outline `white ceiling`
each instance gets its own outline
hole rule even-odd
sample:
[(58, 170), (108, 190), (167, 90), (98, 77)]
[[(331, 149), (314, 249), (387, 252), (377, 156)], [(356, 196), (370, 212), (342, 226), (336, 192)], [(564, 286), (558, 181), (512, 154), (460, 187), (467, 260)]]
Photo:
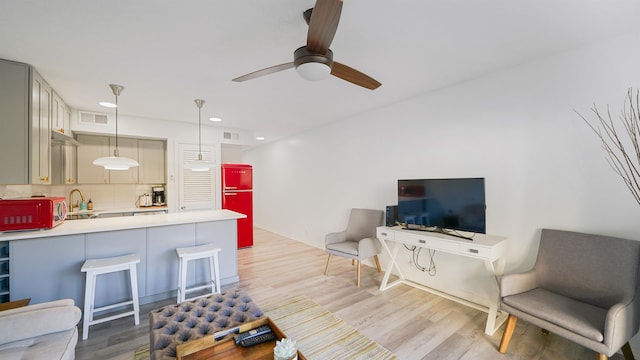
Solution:
[(345, 0), (339, 26), (331, 47), (335, 60), (355, 68), (377, 79), (383, 85), (373, 92), (332, 77), (320, 82), (307, 82), (290, 70), (242, 83), (231, 82), (232, 78), (269, 66), (292, 61), (294, 50), (306, 42), (307, 27), (301, 13), (315, 4), (313, 0), (3, 0), (0, 6), (0, 58), (32, 64), (72, 108), (106, 112), (97, 102), (114, 100), (108, 83), (122, 84), (126, 87), (120, 98), (120, 114), (197, 123), (197, 108), (192, 100), (199, 97), (207, 100), (202, 116), (218, 116), (224, 119), (222, 126), (250, 130), (270, 141), (389, 104), (541, 57), (621, 34), (640, 30), (640, 0)]

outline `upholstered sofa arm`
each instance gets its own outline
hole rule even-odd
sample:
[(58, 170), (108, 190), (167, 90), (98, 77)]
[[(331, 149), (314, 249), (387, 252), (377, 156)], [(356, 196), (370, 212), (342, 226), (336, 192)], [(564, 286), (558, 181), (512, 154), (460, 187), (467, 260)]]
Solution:
[(346, 241), (347, 234), (345, 230), (340, 232), (336, 232), (327, 234), (325, 238), (325, 245), (328, 245), (341, 242)]
[(81, 318), (81, 310), (77, 307), (73, 305), (73, 300), (62, 300), (53, 302), (38, 304), (0, 312), (0, 342), (5, 343), (32, 338), (47, 334), (69, 330), (75, 327)]
[(508, 274), (502, 277), (501, 281), (500, 290), (500, 296), (503, 297), (517, 294), (532, 290), (537, 287), (537, 279), (536, 274), (533, 270), (528, 272), (520, 273)]
[(362, 259), (371, 257), (380, 253), (382, 249), (380, 242), (377, 238), (364, 238), (359, 241), (358, 246), (358, 250), (359, 258)]
[(610, 352), (615, 351), (624, 345), (638, 331), (640, 322), (640, 314), (638, 310), (640, 303), (637, 293), (634, 299), (628, 299), (614, 305), (608, 310), (605, 322), (604, 333), (604, 344), (609, 344)]

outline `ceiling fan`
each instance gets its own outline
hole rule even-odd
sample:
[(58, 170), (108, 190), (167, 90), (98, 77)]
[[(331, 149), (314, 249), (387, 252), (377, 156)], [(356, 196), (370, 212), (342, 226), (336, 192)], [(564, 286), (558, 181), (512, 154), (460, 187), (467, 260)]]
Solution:
[(309, 27), (307, 37), (307, 45), (299, 48), (294, 52), (294, 61), (269, 67), (246, 74), (231, 80), (241, 82), (296, 67), (298, 73), (307, 80), (321, 80), (330, 74), (344, 80), (365, 88), (373, 90), (379, 87), (381, 83), (367, 75), (353, 68), (333, 60), (333, 53), (329, 48), (337, 29), (341, 13), (343, 0), (317, 0), (315, 7), (304, 12), (303, 16)]

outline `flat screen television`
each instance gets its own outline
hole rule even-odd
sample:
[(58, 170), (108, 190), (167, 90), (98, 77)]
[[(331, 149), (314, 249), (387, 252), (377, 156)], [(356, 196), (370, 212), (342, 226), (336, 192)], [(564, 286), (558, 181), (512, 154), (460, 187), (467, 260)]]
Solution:
[(485, 198), (484, 178), (450, 178), (448, 179), (420, 179), (398, 180), (398, 206), (397, 219), (402, 226), (409, 229), (435, 231), (448, 233), (447, 229), (478, 233), (486, 233)]

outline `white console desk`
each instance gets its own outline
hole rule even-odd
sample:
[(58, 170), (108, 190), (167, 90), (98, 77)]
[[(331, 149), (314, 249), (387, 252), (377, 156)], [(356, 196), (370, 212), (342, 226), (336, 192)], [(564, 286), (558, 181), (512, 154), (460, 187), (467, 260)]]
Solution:
[[(506, 319), (508, 314), (499, 313), (499, 289), (498, 276), (502, 275), (504, 270), (506, 249), (506, 237), (481, 234), (475, 234), (472, 241), (438, 233), (403, 229), (397, 226), (393, 227), (382, 226), (377, 228), (377, 236), (384, 250), (390, 257), (390, 261), (386, 268), (380, 288), (381, 291), (402, 283), (421, 289), (488, 313), (485, 333), (492, 336)], [(490, 296), (490, 303), (489, 307), (428, 287), (405, 278), (397, 262), (399, 250), (404, 245), (420, 247), (484, 261), (485, 266), (488, 271), (487, 275), (492, 277), (491, 283), (496, 285), (494, 289), (488, 289)], [(389, 283), (389, 278), (395, 266), (399, 279)]]

